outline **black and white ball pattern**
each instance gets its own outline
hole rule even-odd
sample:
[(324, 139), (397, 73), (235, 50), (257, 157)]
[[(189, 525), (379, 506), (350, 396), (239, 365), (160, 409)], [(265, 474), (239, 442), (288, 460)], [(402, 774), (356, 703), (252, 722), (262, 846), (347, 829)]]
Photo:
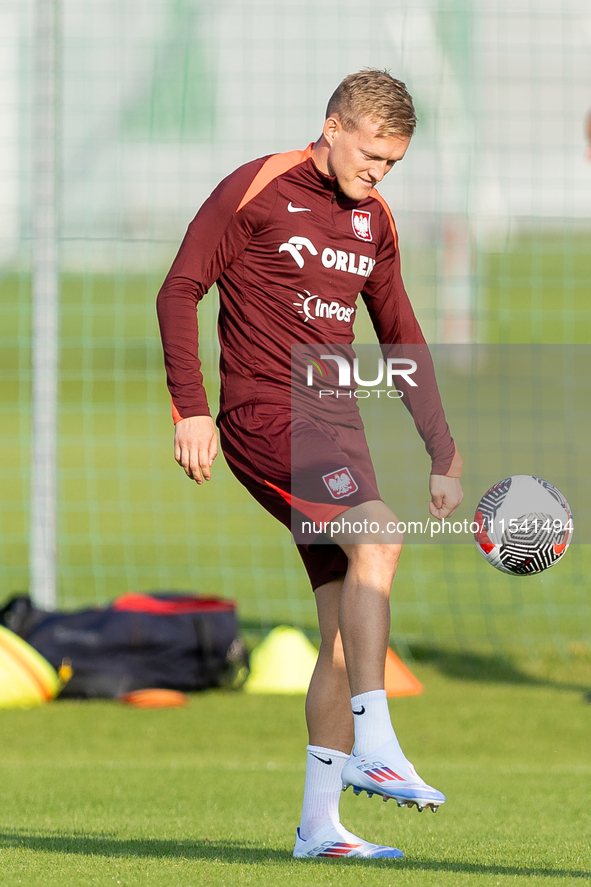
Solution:
[(516, 475), (502, 480), (487, 491), (479, 502), (474, 519), (479, 528), (475, 535), (476, 545), (485, 558), (498, 570), (515, 575), (525, 575), (539, 573), (554, 565), (563, 557), (572, 539), (573, 527), (572, 514), (567, 500), (557, 488), (547, 481), (531, 475)]

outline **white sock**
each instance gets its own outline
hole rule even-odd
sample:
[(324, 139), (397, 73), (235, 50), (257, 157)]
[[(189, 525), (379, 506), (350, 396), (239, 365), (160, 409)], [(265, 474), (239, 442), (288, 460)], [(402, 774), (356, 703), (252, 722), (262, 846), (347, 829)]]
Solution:
[(363, 755), (373, 752), (392, 739), (396, 740), (396, 736), (392, 725), (387, 702), (387, 695), (385, 690), (375, 690), (352, 697), (351, 702), (354, 718), (355, 738), (354, 755)]
[(305, 784), (302, 814), (300, 828), (300, 834), (303, 840), (307, 840), (314, 836), (328, 821), (332, 821), (335, 825), (339, 823), (339, 804), (342, 787), (341, 773), (349, 755), (332, 749), (308, 745)]

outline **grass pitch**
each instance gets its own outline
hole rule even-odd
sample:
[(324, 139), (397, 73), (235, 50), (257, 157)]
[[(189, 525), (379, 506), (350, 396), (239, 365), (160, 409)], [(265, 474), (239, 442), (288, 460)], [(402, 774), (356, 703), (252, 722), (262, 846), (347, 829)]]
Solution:
[[(405, 749), (425, 777), (447, 794), (449, 800), (436, 816), (344, 794), (341, 815), (347, 827), (373, 841), (397, 844), (406, 854), (405, 861), (293, 861), (291, 854), (303, 791), (305, 734), (302, 698), (196, 694), (186, 710), (149, 712), (127, 709), (115, 703), (57, 703), (35, 711), (1, 711), (0, 880), (1, 885), (188, 887), (199, 885), (421, 885), (449, 887), (527, 883), (562, 885), (591, 878), (589, 796), (591, 787), (590, 708), (581, 695), (591, 684), (589, 657), (588, 545), (579, 545), (551, 572), (525, 582), (495, 573), (470, 547), (407, 547), (396, 584), (393, 613), (398, 642), (410, 642), (419, 661), (412, 667), (427, 688), (424, 696), (392, 702), (393, 718)], [(63, 280), (61, 331), (60, 520), (60, 605), (70, 607), (101, 603), (131, 588), (192, 588), (236, 597), (253, 631), (282, 619), (307, 627), (314, 625), (314, 606), (297, 555), (282, 529), (255, 504), (220, 464), (214, 483), (197, 492), (172, 461), (171, 426), (153, 305), (160, 278), (80, 275)], [(591, 318), (588, 296), (591, 267), (587, 235), (579, 239), (525, 241), (479, 260), (478, 339), (490, 342), (589, 343)], [(30, 419), (30, 279), (26, 276), (3, 278), (0, 289), (0, 483), (0, 579), (4, 594), (26, 588)], [(437, 651), (448, 645), (555, 652), (533, 668)], [(205, 372), (212, 380), (216, 364), (214, 304), (206, 299), (201, 320)], [(432, 340), (430, 270), (420, 272), (410, 288)], [(581, 664), (574, 678), (567, 656), (579, 650)]]
[(589, 756), (590, 706), (584, 702), (580, 687), (524, 680), (521, 684), (460, 680), (441, 675), (430, 666), (416, 664), (414, 670), (427, 687), (424, 696), (390, 701), (393, 717), (403, 745), (423, 775), (447, 794), (448, 801), (436, 815), (407, 810), (347, 792), (340, 807), (344, 824), (370, 840), (398, 845), (406, 854), (405, 861), (296, 861), (290, 856), (302, 798), (306, 739), (302, 697), (260, 697), (218, 693), (194, 694), (187, 709), (152, 711), (128, 709), (114, 702), (56, 703), (38, 710), (1, 712), (0, 721), (3, 753), (0, 841), (3, 885), (78, 887), (116, 884), (147, 887), (214, 885), (422, 885), (449, 887), (525, 884), (562, 885), (591, 878), (590, 825), (591, 762)]

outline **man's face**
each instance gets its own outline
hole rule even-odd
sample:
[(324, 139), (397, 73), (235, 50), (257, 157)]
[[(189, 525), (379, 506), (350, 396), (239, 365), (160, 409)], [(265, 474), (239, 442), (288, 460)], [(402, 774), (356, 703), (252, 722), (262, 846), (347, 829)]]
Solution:
[(359, 200), (366, 198), (373, 187), (383, 179), (396, 162), (403, 158), (410, 142), (410, 137), (398, 136), (381, 137), (376, 134), (380, 126), (366, 119), (354, 132), (346, 132), (337, 118), (327, 118), (324, 129), (324, 136), (329, 145), (329, 150), (327, 162), (329, 175), (336, 176), (341, 191), (350, 199)]

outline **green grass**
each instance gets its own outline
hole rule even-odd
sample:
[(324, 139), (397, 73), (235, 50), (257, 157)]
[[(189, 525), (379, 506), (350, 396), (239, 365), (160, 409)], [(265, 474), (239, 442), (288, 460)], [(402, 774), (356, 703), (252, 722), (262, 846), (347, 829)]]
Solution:
[(422, 887), (483, 887), (521, 883), (564, 885), (591, 877), (590, 820), (591, 765), (588, 752), (591, 706), (585, 704), (577, 681), (570, 688), (547, 681), (507, 682), (508, 674), (488, 670), (488, 681), (452, 678), (423, 663), (414, 669), (427, 688), (423, 696), (391, 701), (391, 711), (402, 743), (421, 773), (447, 794), (448, 801), (435, 817), (346, 793), (341, 801), (342, 818), (348, 827), (370, 839), (399, 846), (406, 854), (405, 861), (295, 862), (290, 856), (302, 798), (306, 739), (302, 697), (264, 697), (215, 693), (194, 695), (185, 710), (141, 711), (106, 702), (59, 702), (38, 710), (0, 712), (0, 735), (3, 749), (0, 841), (3, 885), (76, 886), (117, 884), (146, 887), (216, 885), (418, 885)]

